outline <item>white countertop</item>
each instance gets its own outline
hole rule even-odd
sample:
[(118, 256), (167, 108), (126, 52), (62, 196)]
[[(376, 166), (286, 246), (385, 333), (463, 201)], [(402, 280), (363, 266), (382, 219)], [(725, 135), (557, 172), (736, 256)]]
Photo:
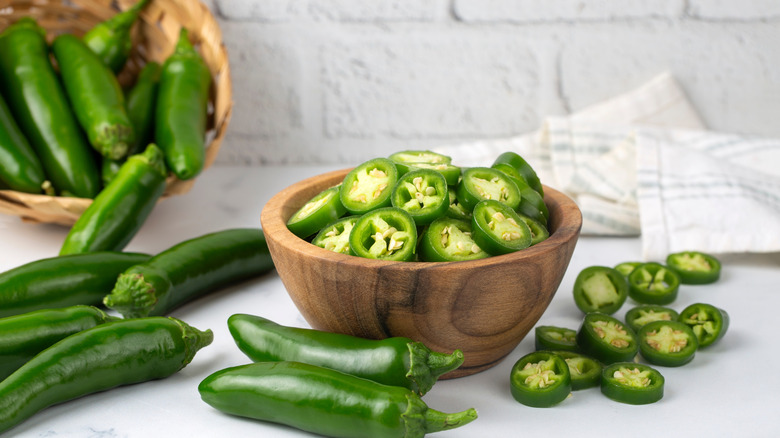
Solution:
[[(723, 274), (719, 283), (703, 286), (682, 286), (677, 301), (669, 306), (679, 310), (694, 302), (707, 302), (727, 310), (732, 320), (727, 334), (719, 343), (699, 352), (691, 363), (679, 368), (657, 367), (666, 378), (665, 397), (655, 404), (640, 406), (620, 404), (604, 397), (597, 388), (579, 391), (557, 406), (544, 409), (526, 407), (514, 401), (509, 392), (509, 371), (516, 360), (533, 350), (533, 331), (506, 359), (493, 368), (466, 378), (439, 381), (424, 399), (430, 407), (445, 412), (476, 408), (480, 417), (465, 427), (432, 435), (451, 438), (524, 436), (631, 437), (683, 436), (688, 437), (780, 437), (780, 374), (774, 371), (780, 360), (779, 326), (780, 303), (780, 253), (722, 256)], [(214, 343), (200, 351), (185, 369), (166, 379), (123, 387), (85, 397), (46, 409), (2, 436), (27, 437), (207, 437), (230, 436), (306, 437), (310, 434), (287, 427), (224, 415), (201, 401), (196, 388), (201, 380), (216, 370), (249, 362), (233, 343), (225, 322), (233, 312), (257, 314), (286, 325), (307, 326), (274, 272), (253, 280), (215, 293), (171, 312), (197, 328), (214, 330)], [(273, 194), (292, 183), (336, 167), (211, 167), (198, 179), (191, 193), (165, 200), (157, 206), (142, 229), (125, 250), (156, 253), (186, 239), (227, 228), (260, 226), (259, 218), (262, 207)], [(640, 239), (581, 237), (560, 288), (539, 324), (578, 328), (583, 316), (573, 303), (571, 292), (575, 276), (588, 265), (611, 265), (640, 258)], [(14, 217), (0, 216), (0, 271), (57, 254), (68, 229), (59, 226), (27, 224)], [(615, 316), (621, 318), (633, 303), (629, 300)]]

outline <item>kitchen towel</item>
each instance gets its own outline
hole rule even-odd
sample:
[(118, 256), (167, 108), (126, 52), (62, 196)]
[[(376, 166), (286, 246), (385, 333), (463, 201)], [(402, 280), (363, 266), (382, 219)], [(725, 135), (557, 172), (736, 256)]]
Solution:
[(453, 162), (465, 162), (477, 166), (489, 166), (494, 158), (504, 151), (514, 151), (526, 158), (546, 184), (564, 192), (575, 200), (583, 213), (583, 235), (642, 235), (643, 260), (663, 260), (668, 253), (686, 250), (696, 250), (714, 253), (780, 251), (780, 140), (707, 132), (700, 117), (671, 74), (664, 73), (635, 90), (565, 117), (549, 117), (538, 131), (517, 137), (435, 148), (453, 157)]

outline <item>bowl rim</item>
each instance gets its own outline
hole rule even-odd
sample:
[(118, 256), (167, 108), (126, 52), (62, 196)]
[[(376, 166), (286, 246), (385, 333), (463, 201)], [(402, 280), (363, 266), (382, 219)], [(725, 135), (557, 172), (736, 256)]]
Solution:
[[(576, 203), (565, 194), (544, 184), (544, 200), (550, 209), (550, 219), (556, 225), (547, 239), (535, 245), (516, 252), (474, 260), (438, 262), (410, 261), (390, 261), (365, 258), (328, 251), (298, 237), (287, 228), (286, 223), (290, 216), (309, 199), (326, 188), (337, 185), (352, 168), (345, 168), (316, 175), (299, 181), (287, 187), (276, 194), (266, 203), (261, 212), (261, 225), (267, 239), (307, 258), (312, 258), (339, 264), (358, 264), (374, 269), (397, 269), (410, 270), (460, 267), (465, 268), (480, 268), (525, 260), (552, 251), (572, 240), (578, 238), (582, 225), (582, 214)], [(285, 206), (294, 195), (309, 189), (313, 193), (299, 205), (289, 211), (289, 217), (284, 217)], [(563, 214), (560, 219), (553, 215)], [(274, 253), (272, 244), (271, 251), (272, 257)]]

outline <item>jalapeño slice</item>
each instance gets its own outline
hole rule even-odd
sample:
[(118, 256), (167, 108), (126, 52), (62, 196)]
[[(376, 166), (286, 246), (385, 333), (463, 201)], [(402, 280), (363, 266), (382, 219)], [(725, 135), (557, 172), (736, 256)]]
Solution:
[(677, 321), (679, 316), (676, 311), (668, 307), (652, 305), (641, 305), (632, 308), (626, 312), (625, 319), (626, 324), (633, 330), (636, 332), (645, 324), (656, 321)]
[(679, 321), (689, 326), (693, 331), (697, 338), (699, 347), (706, 347), (714, 343), (723, 337), (727, 330), (729, 325), (729, 316), (727, 312), (710, 304), (700, 303), (695, 303), (685, 308), (680, 314)]
[(612, 314), (618, 311), (628, 297), (628, 286), (625, 278), (615, 269), (603, 266), (592, 266), (584, 269), (579, 273), (574, 283), (573, 292), (575, 304), (583, 313), (596, 312), (607, 314)]
[(681, 284), (707, 284), (715, 282), (719, 279), (721, 271), (721, 264), (719, 260), (712, 256), (701, 252), (691, 251), (686, 251), (682, 252), (669, 254), (666, 260), (666, 265), (679, 276)]
[(604, 368), (602, 373), (601, 392), (609, 398), (622, 403), (638, 405), (653, 403), (659, 401), (663, 396), (665, 380), (661, 373), (649, 366), (630, 362), (614, 363)]
[(323, 228), (315, 237), (312, 241), (312, 244), (333, 252), (350, 255), (349, 237), (352, 229), (360, 216), (348, 216), (338, 220)]
[(521, 200), (516, 210), (520, 213), (524, 214), (546, 225), (549, 216), (549, 212), (548, 208), (544, 202), (543, 197), (535, 190), (529, 186), (527, 182), (518, 175), (516, 171), (507, 164), (499, 164), (492, 165), (492, 168), (500, 171), (506, 174), (516, 184), (521, 195)]
[(456, 186), (460, 179), (461, 175), (461, 168), (449, 163), (428, 163), (424, 162), (414, 163), (405, 163), (396, 161), (395, 163), (400, 175), (402, 175), (408, 172), (420, 169), (426, 169), (435, 171), (444, 176), (448, 186)]
[(448, 217), (442, 217), (432, 222), (422, 236), (419, 247), (420, 258), (424, 261), (429, 262), (456, 261), (474, 260), (489, 257), (488, 253), (481, 249), (472, 238), (472, 231), (470, 222)]
[(391, 161), (399, 163), (419, 163), (442, 164), (449, 164), (453, 160), (449, 156), (431, 151), (427, 150), (404, 150), (392, 154), (388, 157)]
[(664, 305), (672, 303), (676, 298), (678, 293), (680, 281), (678, 275), (663, 265), (653, 262), (640, 264), (628, 275), (629, 291), (629, 296), (639, 303)]
[(358, 256), (367, 258), (394, 261), (411, 261), (415, 255), (415, 248), (417, 241), (417, 232), (415, 223), (411, 216), (404, 210), (392, 207), (386, 207), (374, 210), (363, 215), (357, 220), (351, 231), (349, 238), (349, 244), (351, 252)]
[(413, 218), (417, 225), (426, 225), (445, 215), (450, 205), (447, 183), (444, 177), (439, 173), (432, 170), (418, 169), (409, 172), (400, 177), (391, 194), (391, 202), (393, 206), (407, 211)]
[(533, 219), (526, 215), (518, 212), (518, 216), (527, 224), (531, 232), (531, 246), (535, 245), (545, 240), (549, 237), (549, 232), (546, 226), (538, 221)]
[(398, 179), (398, 171), (391, 160), (383, 158), (376, 158), (360, 164), (347, 174), (343, 181), (339, 195), (342, 203), (348, 212), (354, 215), (360, 215), (377, 208), (391, 206), (391, 192)]
[(471, 211), (466, 209), (461, 205), (457, 199), (456, 191), (451, 186), (448, 190), (450, 205), (446, 214), (449, 217), (456, 219), (471, 221)]
[(672, 321), (656, 321), (644, 325), (639, 330), (637, 334), (639, 342), (639, 351), (642, 357), (649, 362), (656, 365), (671, 367), (683, 366), (693, 359), (698, 346), (697, 338), (691, 328), (682, 322)]
[(638, 266), (643, 263), (639, 262), (621, 262), (613, 268), (615, 269), (626, 277)]
[(484, 167), (475, 167), (464, 170), (461, 181), (456, 188), (457, 197), (460, 203), (468, 210), (473, 210), (477, 203), (483, 200), (495, 200), (504, 203), (513, 209), (517, 208), (521, 200), (521, 196), (518, 187), (509, 176), (498, 170)]
[(598, 361), (588, 356), (572, 351), (553, 351), (565, 360), (569, 368), (571, 379), (572, 391), (580, 390), (598, 386), (601, 380), (603, 367)]
[(549, 351), (537, 351), (524, 356), (515, 363), (511, 371), (510, 380), (511, 395), (519, 402), (530, 407), (548, 407), (556, 405), (565, 399), (571, 392), (571, 377), (568, 365), (562, 357)]
[(505, 204), (496, 200), (489, 199), (479, 202), (474, 208), (471, 219), (474, 240), (482, 249), (493, 255), (508, 254), (529, 247), (532, 242), (532, 235), (529, 227), (512, 208)]
[(572, 329), (554, 326), (537, 326), (535, 329), (535, 350), (551, 350), (574, 351), (578, 350), (576, 339), (577, 331)]
[(581, 351), (606, 364), (617, 362), (630, 361), (635, 357), (638, 351), (637, 338), (633, 331), (617, 319), (605, 314), (595, 312), (586, 314), (577, 335), (577, 343)]
[(287, 223), (287, 227), (292, 233), (301, 238), (305, 239), (316, 233), (328, 224), (344, 215), (346, 211), (339, 197), (340, 186), (335, 186), (321, 192), (315, 196), (305, 204), (295, 213), (290, 218)]
[(543, 187), (535, 171), (525, 159), (515, 152), (508, 151), (503, 153), (497, 157), (493, 164), (493, 166), (507, 165), (514, 170), (516, 176), (525, 181), (528, 185), (542, 196), (544, 196)]

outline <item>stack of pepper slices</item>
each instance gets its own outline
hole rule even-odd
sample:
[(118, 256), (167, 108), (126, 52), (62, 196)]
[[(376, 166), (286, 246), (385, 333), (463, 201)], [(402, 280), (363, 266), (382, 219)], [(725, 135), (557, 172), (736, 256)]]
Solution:
[[(121, 250), (137, 232), (164, 191), (169, 171), (182, 180), (194, 178), (205, 166), (205, 136), (208, 99), (211, 77), (208, 66), (190, 43), (187, 30), (182, 28), (174, 51), (162, 65), (150, 61), (144, 67), (133, 86), (124, 92), (115, 76), (123, 70), (132, 48), (131, 27), (150, 0), (141, 0), (132, 7), (95, 26), (80, 38), (72, 34), (59, 34), (48, 45), (45, 31), (32, 16), (23, 17), (0, 33), (0, 187), (28, 193), (89, 198), (94, 200), (73, 227), (62, 248), (61, 254)], [(50, 50), (56, 62), (50, 61)]]
[(533, 168), (518, 154), (511, 152), (502, 153), (490, 167), (461, 168), (451, 164), (451, 157), (429, 151), (402, 151), (385, 158), (376, 158), (360, 164), (348, 173), (341, 184), (322, 191), (300, 208), (287, 222), (288, 229), (302, 239), (311, 239), (312, 244), (334, 252), (381, 260), (438, 262), (472, 260), (519, 251), (544, 240), (549, 236), (547, 225), (549, 212), (543, 200), (543, 187)]
[[(650, 366), (677, 367), (690, 363), (698, 349), (708, 347), (723, 337), (729, 325), (729, 316), (725, 311), (707, 303), (694, 303), (679, 312), (667, 306), (676, 299), (680, 284), (707, 284), (718, 281), (722, 265), (715, 257), (700, 252), (686, 251), (668, 255), (665, 264), (655, 263), (623, 262), (614, 267), (592, 266), (584, 269), (578, 275), (573, 288), (574, 303), (586, 315), (578, 330), (553, 326), (537, 326), (535, 330), (535, 351), (521, 358), (513, 367), (510, 379), (513, 396), (521, 403), (537, 407), (553, 406), (566, 398), (571, 391), (599, 386), (603, 394), (616, 401), (631, 404), (654, 403), (663, 397), (665, 379), (658, 370)], [(618, 311), (629, 297), (639, 304), (626, 312), (624, 322), (610, 315)], [(635, 362), (637, 354), (649, 364)]]

